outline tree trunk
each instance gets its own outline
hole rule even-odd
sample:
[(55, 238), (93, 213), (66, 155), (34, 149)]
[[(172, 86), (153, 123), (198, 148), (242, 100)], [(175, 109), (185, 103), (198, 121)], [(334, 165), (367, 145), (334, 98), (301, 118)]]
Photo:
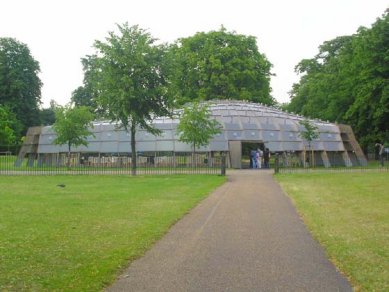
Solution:
[(70, 170), (70, 161), (71, 149), (71, 145), (72, 144), (68, 143), (68, 147), (67, 162), (67, 169)]
[(197, 166), (196, 163), (195, 158), (196, 148), (194, 147), (196, 147), (194, 143), (193, 145), (192, 160), (192, 167), (196, 167)]
[(136, 174), (137, 164), (136, 145), (135, 135), (136, 133), (136, 127), (135, 123), (132, 123), (131, 126), (131, 156), (132, 160), (131, 167), (131, 175), (135, 176)]

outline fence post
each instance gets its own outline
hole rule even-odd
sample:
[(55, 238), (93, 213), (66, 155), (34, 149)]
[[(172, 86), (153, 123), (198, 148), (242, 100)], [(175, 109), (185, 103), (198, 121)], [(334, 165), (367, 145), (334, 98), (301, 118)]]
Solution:
[(278, 153), (276, 153), (275, 162), (275, 172), (276, 174), (279, 173), (279, 157)]
[(226, 156), (225, 152), (222, 152), (221, 157), (221, 175), (224, 176), (225, 176), (226, 172)]

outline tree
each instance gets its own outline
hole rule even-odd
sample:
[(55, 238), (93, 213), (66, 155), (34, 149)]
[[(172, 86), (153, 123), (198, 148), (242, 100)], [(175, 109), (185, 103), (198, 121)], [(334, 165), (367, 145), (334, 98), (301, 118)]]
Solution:
[(348, 82), (352, 82), (346, 64), (350, 62), (348, 54), (351, 48), (352, 37), (348, 36), (337, 37), (333, 40), (324, 42), (319, 48), (319, 53), (312, 59), (304, 59), (296, 66), (295, 71), (299, 74), (303, 74), (299, 83), (294, 85), (292, 92), (292, 99), (288, 109), (291, 111), (323, 119), (341, 122), (345, 112), (352, 102), (352, 98), (348, 89), (350, 86), (345, 87), (346, 79), (349, 78)]
[(361, 27), (353, 36), (342, 36), (323, 43), (319, 48), (319, 53), (312, 59), (302, 60), (296, 67), (296, 72), (302, 74), (299, 83), (294, 84), (291, 94), (291, 101), (287, 110), (313, 117), (351, 125), (363, 149), (367, 150), (369, 145), (373, 145), (377, 142), (383, 140), (388, 130), (389, 118), (389, 65), (388, 58), (389, 36), (389, 13), (388, 11), (369, 28)]
[(199, 147), (208, 145), (211, 138), (217, 134), (221, 133), (222, 125), (216, 120), (211, 118), (210, 112), (206, 104), (200, 104), (195, 102), (190, 105), (184, 108), (182, 113), (180, 116), (180, 121), (177, 127), (177, 132), (179, 136), (179, 140), (185, 143), (192, 145), (193, 152), (194, 154)]
[(55, 113), (56, 121), (53, 126), (57, 136), (53, 143), (60, 145), (68, 145), (68, 152), (67, 167), (70, 168), (70, 159), (71, 147), (74, 146), (76, 147), (81, 145), (88, 146), (87, 137), (92, 135), (89, 128), (93, 127), (92, 120), (93, 122), (94, 117), (89, 108), (83, 106), (77, 107), (73, 107), (69, 104), (65, 107), (59, 106), (55, 109)]
[(98, 67), (96, 64), (97, 59), (93, 56), (87, 56), (81, 60), (82, 62), (84, 74), (83, 85), (78, 87), (72, 92), (71, 101), (76, 106), (87, 106), (92, 109), (97, 118), (104, 118), (104, 109), (101, 108), (100, 104), (98, 104), (97, 99), (99, 95), (98, 89), (96, 85), (98, 82), (97, 78), (98, 78), (101, 72), (95, 72)]
[(360, 140), (362, 147), (366, 149), (368, 145), (372, 145), (380, 141), (385, 141), (386, 134), (389, 130), (389, 60), (388, 56), (389, 40), (389, 10), (387, 10), (383, 17), (378, 19), (370, 29), (364, 28), (360, 28), (353, 42), (353, 56), (355, 60), (351, 63), (355, 81), (353, 91), (354, 99), (344, 116), (345, 120), (351, 124), (357, 136)]
[(40, 112), (40, 120), (42, 125), (51, 125), (55, 123), (55, 111), (57, 107), (56, 101), (52, 100), (50, 102), (50, 107), (41, 109)]
[(77, 106), (87, 106), (91, 108), (97, 108), (97, 106), (95, 100), (93, 99), (93, 95), (88, 85), (84, 86), (80, 86), (72, 92), (71, 101)]
[(98, 106), (112, 121), (117, 122), (119, 127), (122, 127), (131, 133), (132, 175), (136, 175), (136, 135), (137, 127), (140, 127), (155, 135), (161, 132), (152, 126), (151, 122), (155, 116), (170, 116), (168, 90), (168, 80), (166, 74), (167, 65), (164, 58), (168, 48), (164, 45), (155, 45), (156, 39), (152, 38), (150, 34), (137, 26), (129, 27), (127, 23), (123, 25), (117, 25), (119, 33), (110, 32), (105, 43), (97, 40), (94, 45), (97, 52), (94, 56), (89, 56), (83, 60), (91, 84), (96, 95), (96, 101)]
[(191, 37), (179, 39), (176, 44), (172, 47), (171, 52), (174, 56), (176, 70), (173, 75), (173, 84), (177, 92), (179, 104), (184, 104), (191, 101), (199, 101), (215, 99), (228, 99), (247, 100), (255, 102), (260, 102), (269, 105), (275, 104), (275, 100), (270, 96), (270, 70), (272, 66), (264, 54), (261, 54), (258, 49), (255, 37), (242, 35), (232, 32), (228, 32), (223, 27), (218, 31), (212, 31), (208, 33), (200, 32)]
[(21, 125), (20, 124), (15, 115), (6, 107), (0, 105), (0, 145), (7, 146), (13, 144), (17, 141), (17, 137), (19, 133)]
[[(319, 138), (319, 136), (318, 127), (312, 123), (307, 119), (303, 120), (302, 119), (299, 123), (303, 128), (304, 126), (305, 131), (301, 131), (299, 136), (308, 142), (308, 151), (312, 150), (311, 147), (311, 145), (312, 141), (318, 138)], [(307, 158), (308, 162), (310, 161), (309, 156), (308, 154)], [(313, 152), (311, 161), (313, 162)]]
[(19, 120), (22, 126), (22, 132), (25, 132), (30, 126), (39, 125), (39, 108), (41, 93), (41, 89), (42, 83), (37, 75), (40, 71), (39, 63), (32, 57), (29, 49), (26, 45), (11, 38), (0, 38), (0, 104), (9, 108), (16, 116), (17, 120)]
[(87, 106), (91, 108), (96, 112), (98, 111), (98, 106), (96, 100), (98, 93), (96, 87), (93, 86), (96, 80), (96, 75), (94, 71), (94, 61), (97, 60), (93, 57), (82, 58), (82, 62), (84, 74), (83, 85), (79, 87), (72, 92), (71, 101), (77, 106)]

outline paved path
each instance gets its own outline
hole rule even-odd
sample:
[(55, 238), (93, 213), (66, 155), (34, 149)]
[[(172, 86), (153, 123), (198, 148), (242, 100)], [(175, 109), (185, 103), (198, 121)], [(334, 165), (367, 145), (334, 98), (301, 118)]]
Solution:
[(326, 258), (322, 249), (312, 238), (297, 214), (290, 201), (283, 193), (269, 171), (243, 170), (230, 173), (228, 182), (203, 201), (171, 229), (145, 256), (134, 262), (107, 291), (353, 291), (346, 279), (337, 272), (335, 268)]

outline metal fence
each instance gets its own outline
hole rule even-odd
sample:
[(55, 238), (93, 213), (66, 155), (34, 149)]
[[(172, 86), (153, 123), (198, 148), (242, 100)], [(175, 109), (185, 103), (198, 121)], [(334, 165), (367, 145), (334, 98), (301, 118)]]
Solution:
[(383, 160), (369, 160), (367, 164), (363, 165), (359, 164), (356, 159), (352, 159), (351, 165), (345, 167), (344, 163), (338, 163), (342, 159), (339, 153), (332, 153), (328, 158), (330, 163), (331, 164), (327, 165), (320, 160), (320, 157), (312, 157), (310, 161), (302, 161), (299, 157), (295, 156), (291, 156), (277, 155), (273, 157), (273, 162), (275, 173), (314, 173), (312, 172), (320, 173), (333, 172), (337, 173), (344, 172), (389, 172), (389, 159), (385, 156)]
[[(4, 151), (0, 153), (0, 175), (46, 175), (69, 174), (85, 174), (90, 175), (97, 174), (101, 175), (132, 174), (132, 168), (133, 162), (130, 154), (100, 153), (71, 153), (70, 157), (67, 153), (35, 154), (31, 153), (19, 158), (16, 153), (11, 151)], [(136, 174), (142, 175), (153, 174), (225, 174), (225, 156), (221, 153), (214, 153), (160, 152), (151, 152), (149, 153), (138, 153), (136, 160)]]

